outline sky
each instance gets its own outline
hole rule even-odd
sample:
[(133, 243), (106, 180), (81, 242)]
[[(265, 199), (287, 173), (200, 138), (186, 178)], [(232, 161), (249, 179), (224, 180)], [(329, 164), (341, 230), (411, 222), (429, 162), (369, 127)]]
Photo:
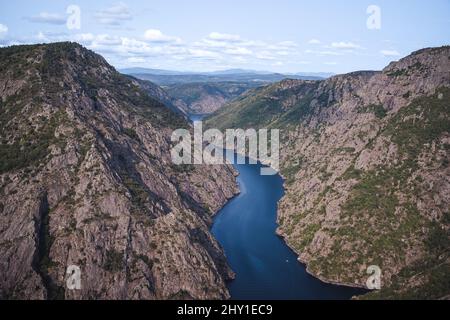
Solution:
[(287, 73), (310, 72), (326, 72), (341, 73), (362, 70), (380, 70), (392, 61), (397, 60), (420, 48), (450, 45), (450, 0), (425, 1), (421, 0), (343, 0), (339, 1), (325, 0), (306, 1), (300, 0), (188, 0), (125, 0), (121, 1), (99, 0), (59, 0), (23, 0), (5, 1), (0, 2), (0, 46), (20, 44), (75, 41), (102, 55), (116, 68), (139, 67), (186, 71), (210, 71), (237, 68)]

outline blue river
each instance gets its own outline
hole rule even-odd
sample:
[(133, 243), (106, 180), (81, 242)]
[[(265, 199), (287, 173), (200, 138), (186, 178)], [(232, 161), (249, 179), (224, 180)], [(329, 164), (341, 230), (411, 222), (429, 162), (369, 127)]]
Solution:
[[(326, 300), (333, 299), (346, 300), (356, 295), (366, 293), (367, 290), (327, 284), (308, 274), (304, 265), (297, 261), (297, 256), (276, 233), (277, 204), (284, 194), (283, 181), (279, 175), (269, 176), (260, 176), (260, 169), (262, 165), (234, 164), (235, 169), (239, 172), (238, 181), (241, 193), (236, 197), (228, 202), (222, 210), (216, 215), (212, 228), (212, 232), (224, 249), (229, 264), (236, 274), (236, 278), (227, 285), (233, 300), (240, 300), (244, 299), (277, 300)], [(190, 118), (196, 121), (202, 117)]]

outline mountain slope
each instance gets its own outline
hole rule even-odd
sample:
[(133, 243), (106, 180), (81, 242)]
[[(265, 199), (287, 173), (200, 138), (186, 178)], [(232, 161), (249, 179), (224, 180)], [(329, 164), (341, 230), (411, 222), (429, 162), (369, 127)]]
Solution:
[(138, 79), (131, 76), (127, 76), (133, 83), (133, 84), (139, 87), (146, 92), (150, 96), (155, 98), (165, 105), (168, 108), (174, 112), (182, 115), (187, 120), (187, 112), (185, 106), (180, 104), (173, 98), (161, 87), (149, 81), (145, 80)]
[(381, 72), (359, 72), (333, 77), (324, 81), (286, 81), (252, 91), (228, 105), (207, 120), (208, 126), (222, 129), (233, 127), (278, 128), (282, 130), (281, 153), (281, 172), (286, 180), (286, 195), (279, 204), (279, 232), (307, 265), (310, 272), (326, 281), (362, 286), (366, 285), (368, 265), (378, 265), (382, 271), (383, 290), (369, 294), (367, 298), (442, 298), (450, 295), (450, 167), (450, 47), (423, 49), (391, 64)]
[[(164, 86), (164, 89), (172, 99), (167, 103), (188, 114), (209, 114), (220, 109), (228, 102), (238, 97), (242, 94), (251, 89), (268, 85), (274, 82), (287, 78), (307, 80), (317, 80), (323, 78), (313, 75), (306, 75), (296, 74), (286, 75), (273, 73), (244, 70), (239, 69), (197, 74), (169, 72), (162, 70), (157, 70), (137, 68), (138, 69), (124, 69), (123, 72), (141, 80), (154, 82), (158, 85)], [(135, 74), (134, 71), (140, 71)]]
[(146, 73), (145, 69), (138, 72), (131, 72), (134, 71), (125, 69), (123, 72), (143, 80), (147, 80), (162, 86), (170, 86), (180, 84), (205, 83), (215, 83), (232, 82), (247, 83), (258, 82), (268, 84), (288, 78), (306, 80), (319, 80), (324, 78), (314, 75), (291, 74), (287, 75), (276, 73), (257, 72), (253, 71), (239, 70), (232, 70), (229, 72), (194, 73), (185, 73), (159, 72), (150, 70)]
[(191, 114), (208, 114), (216, 111), (223, 107), (226, 103), (242, 94), (248, 90), (256, 87), (264, 85), (264, 83), (258, 82), (241, 83), (235, 82), (215, 82), (213, 83), (193, 83), (172, 85), (167, 87), (167, 92), (173, 100), (173, 103), (180, 109)]
[[(0, 48), (0, 298), (9, 299), (161, 299), (180, 298), (213, 299), (230, 297), (224, 282), (232, 277), (220, 247), (209, 231), (212, 214), (237, 192), (233, 168), (226, 166), (173, 166), (170, 155), (172, 129), (189, 126), (186, 121), (140, 88), (133, 80), (118, 73), (99, 56), (74, 43)], [(66, 269), (70, 264), (81, 267), (82, 290), (72, 291), (65, 288)]]

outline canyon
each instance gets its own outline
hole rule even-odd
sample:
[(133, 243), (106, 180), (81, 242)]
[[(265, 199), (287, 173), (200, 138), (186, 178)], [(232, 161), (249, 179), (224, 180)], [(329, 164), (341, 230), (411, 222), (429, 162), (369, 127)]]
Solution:
[[(212, 112), (205, 120), (205, 129), (280, 129), (280, 171), (286, 191), (273, 201), (277, 221), (260, 230), (277, 233), (295, 254), (308, 273), (323, 281), (317, 288), (328, 289), (331, 283), (364, 289), (368, 277), (367, 268), (376, 264), (382, 271), (382, 289), (356, 297), (362, 299), (441, 299), (450, 297), (450, 132), (450, 47), (423, 49), (391, 64), (381, 71), (360, 71), (324, 79), (289, 79), (239, 90), (216, 105), (207, 98), (205, 103), (212, 108), (180, 106), (180, 97), (171, 96), (170, 91), (144, 79), (119, 73), (100, 56), (76, 43), (65, 42), (42, 45), (13, 46), (0, 49), (0, 299), (229, 299), (234, 283), (245, 283), (230, 267), (220, 242), (229, 238), (228, 230), (217, 230), (218, 222), (230, 219), (215, 215), (221, 210), (229, 211), (240, 191), (237, 183), (239, 172), (229, 164), (173, 164), (171, 153), (175, 145), (171, 137), (176, 129), (195, 134), (189, 118)], [(81, 290), (67, 290), (66, 285), (67, 267), (79, 266), (82, 279)], [(191, 90), (197, 96), (204, 96), (186, 85), (178, 91), (185, 98)], [(350, 298), (356, 291), (352, 289), (336, 296)], [(232, 262), (236, 255), (230, 252)]]
[(334, 76), (322, 81), (285, 80), (275, 84), (250, 91), (207, 118), (206, 128), (258, 128), (281, 129), (281, 173), (285, 180), (286, 193), (278, 205), (278, 233), (299, 256), (299, 260), (306, 264), (310, 273), (326, 282), (357, 286), (366, 286), (368, 266), (376, 265), (382, 270), (382, 289), (361, 297), (391, 299), (405, 298), (420, 299), (438, 299), (448, 297), (450, 292), (450, 227), (449, 223), (450, 193), (449, 143), (450, 115), (450, 46), (420, 50), (388, 66), (381, 71), (363, 71)]

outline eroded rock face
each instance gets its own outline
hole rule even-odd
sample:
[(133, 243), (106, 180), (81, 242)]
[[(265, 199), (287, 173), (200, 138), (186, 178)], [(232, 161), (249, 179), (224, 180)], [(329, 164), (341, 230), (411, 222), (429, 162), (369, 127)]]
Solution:
[(209, 126), (256, 127), (278, 128), (282, 130), (281, 161), (283, 175), (286, 179), (286, 195), (279, 204), (279, 232), (307, 265), (310, 272), (326, 281), (362, 286), (366, 285), (368, 265), (378, 265), (382, 270), (383, 291), (369, 295), (373, 297), (440, 298), (450, 294), (450, 259), (448, 254), (450, 246), (450, 170), (449, 166), (450, 112), (450, 47), (442, 47), (422, 50), (390, 65), (381, 72), (359, 72), (333, 77), (325, 81), (313, 82), (287, 80), (273, 86), (251, 92), (244, 100), (233, 103), (209, 120)]
[[(133, 80), (119, 74), (100, 57), (76, 44), (62, 43), (48, 45), (24, 46), (0, 49), (1, 142), (0, 195), (0, 297), (23, 299), (167, 299), (174, 298), (197, 299), (216, 299), (229, 297), (225, 284), (233, 275), (217, 242), (210, 233), (211, 216), (236, 193), (235, 173), (230, 166), (174, 166), (170, 159), (171, 135), (174, 128), (190, 127), (184, 119), (167, 109), (162, 103), (146, 94)], [(71, 265), (80, 266), (82, 289), (73, 291), (66, 288), (66, 268)]]

